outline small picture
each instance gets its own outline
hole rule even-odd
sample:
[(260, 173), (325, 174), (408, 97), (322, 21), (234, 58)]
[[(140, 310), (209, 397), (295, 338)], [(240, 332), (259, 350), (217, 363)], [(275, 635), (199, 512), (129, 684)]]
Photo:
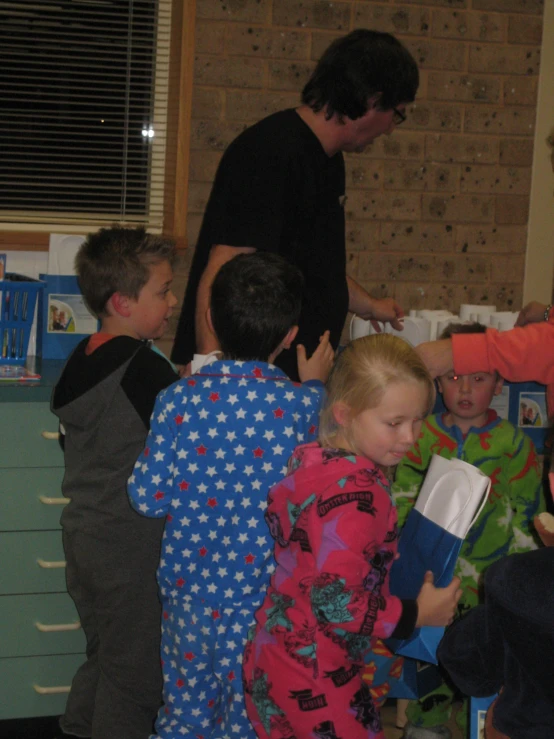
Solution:
[(548, 419), (546, 407), (546, 398), (544, 393), (521, 392), (519, 396), (518, 417), (518, 427), (527, 427), (540, 428), (548, 425)]
[(64, 295), (50, 294), (48, 298), (48, 316), (47, 329), (48, 333), (69, 334), (92, 334), (96, 331), (97, 325), (97, 319), (91, 315), (85, 305), (81, 295)]
[(485, 739), (485, 722), (486, 718), (487, 710), (480, 710), (478, 713), (477, 719), (478, 735), (478, 739)]

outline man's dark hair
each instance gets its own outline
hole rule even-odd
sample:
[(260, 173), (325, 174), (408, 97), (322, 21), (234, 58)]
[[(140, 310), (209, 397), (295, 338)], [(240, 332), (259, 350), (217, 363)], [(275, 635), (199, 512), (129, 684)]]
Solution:
[(79, 249), (75, 259), (75, 267), (81, 292), (90, 310), (98, 317), (104, 315), (107, 302), (114, 293), (118, 292), (128, 297), (137, 299), (142, 288), (149, 281), (151, 265), (166, 261), (173, 265), (176, 257), (176, 247), (173, 241), (165, 237), (147, 233), (144, 227), (126, 227), (115, 225), (108, 228), (103, 228), (89, 235)]
[(304, 281), (300, 270), (275, 253), (259, 252), (240, 254), (224, 264), (218, 272), (212, 285), (210, 304), (212, 324), (222, 351), (227, 358), (238, 360), (266, 360), (284, 338), (291, 327), (298, 323), (301, 306)]
[(486, 333), (488, 327), (478, 322), (473, 322), (471, 323), (451, 323), (443, 330), (439, 338), (442, 339), (449, 339), (455, 334), (473, 334)]
[(324, 53), (302, 93), (302, 102), (317, 113), (325, 108), (327, 120), (336, 113), (340, 121), (345, 116), (353, 120), (362, 116), (368, 111), (370, 98), (378, 96), (377, 105), (380, 110), (389, 110), (402, 103), (412, 102), (415, 98), (419, 83), (418, 67), (410, 52), (391, 34), (364, 29), (359, 29), (333, 42)]

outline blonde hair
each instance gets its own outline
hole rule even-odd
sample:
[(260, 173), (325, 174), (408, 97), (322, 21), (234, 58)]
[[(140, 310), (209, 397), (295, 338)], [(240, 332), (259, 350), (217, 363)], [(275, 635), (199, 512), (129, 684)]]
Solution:
[(327, 396), (320, 416), (319, 431), (319, 441), (324, 446), (332, 445), (332, 439), (340, 428), (333, 414), (333, 406), (337, 403), (341, 402), (347, 405), (355, 415), (365, 410), (378, 406), (387, 388), (392, 384), (400, 382), (418, 382), (427, 387), (428, 393), (427, 413), (431, 412), (436, 396), (434, 384), (424, 363), (417, 353), (406, 341), (388, 334), (377, 334), (357, 339), (349, 343), (336, 360), (327, 384)]

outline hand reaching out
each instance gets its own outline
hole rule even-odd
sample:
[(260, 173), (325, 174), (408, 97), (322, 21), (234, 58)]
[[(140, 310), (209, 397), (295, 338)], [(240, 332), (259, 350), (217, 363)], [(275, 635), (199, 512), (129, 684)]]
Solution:
[(433, 573), (429, 571), (425, 575), (424, 582), (417, 598), (418, 612), (416, 627), (427, 626), (445, 626), (451, 623), (454, 617), (457, 604), (462, 594), (462, 590), (459, 587), (461, 581), (459, 577), (454, 577), (450, 585), (444, 588), (436, 588), (433, 583), (434, 579)]
[(307, 358), (305, 347), (301, 344), (297, 344), (297, 357), (299, 377), (302, 382), (315, 379), (320, 380), (325, 383), (328, 377), (334, 362), (334, 351), (329, 339), (330, 335), (330, 331), (325, 331), (318, 346), (310, 358)]
[(515, 326), (524, 326), (529, 323), (540, 322), (544, 320), (545, 311), (547, 307), (546, 305), (536, 301), (532, 301), (522, 308), (518, 316), (516, 322)]

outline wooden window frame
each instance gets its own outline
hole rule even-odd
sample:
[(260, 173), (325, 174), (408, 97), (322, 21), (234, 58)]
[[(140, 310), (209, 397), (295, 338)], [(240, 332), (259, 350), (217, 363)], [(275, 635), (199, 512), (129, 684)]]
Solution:
[[(192, 102), (196, 0), (172, 0), (171, 42), (168, 100), (168, 124), (165, 166), (164, 199), (164, 234), (175, 239), (179, 249), (187, 248), (186, 227), (188, 192), (188, 178), (190, 155), (190, 137)], [(56, 227), (52, 226), (51, 230), (15, 231), (0, 231), (0, 251), (22, 250), (27, 251), (48, 251), (50, 232), (55, 232)]]

